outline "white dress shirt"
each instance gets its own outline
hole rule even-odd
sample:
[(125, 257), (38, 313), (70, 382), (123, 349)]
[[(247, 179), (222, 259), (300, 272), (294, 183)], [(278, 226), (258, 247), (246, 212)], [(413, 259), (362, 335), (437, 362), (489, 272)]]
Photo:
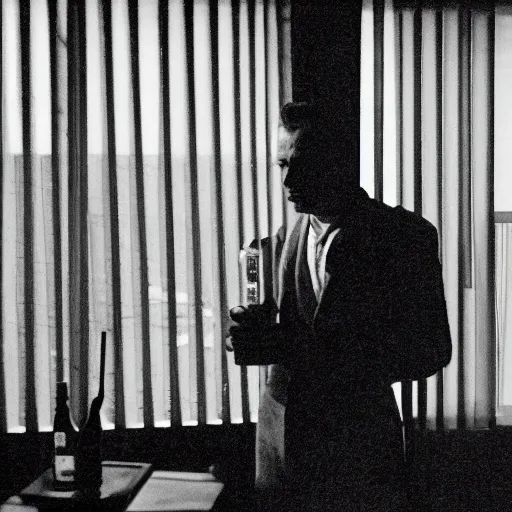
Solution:
[(314, 216), (310, 214), (310, 220), (307, 244), (307, 259), (313, 287), (313, 288), (318, 303), (327, 284), (328, 278), (325, 271), (327, 253), (334, 238), (340, 230), (340, 227), (330, 231), (331, 224), (321, 222)]

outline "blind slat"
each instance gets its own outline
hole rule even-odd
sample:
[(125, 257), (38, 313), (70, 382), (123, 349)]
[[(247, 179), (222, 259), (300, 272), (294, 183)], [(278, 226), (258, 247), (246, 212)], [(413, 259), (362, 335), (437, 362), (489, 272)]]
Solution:
[(121, 282), (120, 259), (119, 224), (117, 173), (115, 115), (114, 98), (112, 32), (112, 17), (111, 4), (109, 0), (103, 0), (102, 4), (105, 77), (107, 149), (109, 193), (109, 206), (110, 216), (109, 220), (111, 245), (110, 250), (112, 262), (112, 291), (113, 303), (112, 307), (113, 327), (115, 395), (115, 425), (124, 429), (126, 425), (124, 393), (123, 364), (122, 314), (121, 299)]
[(53, 262), (52, 215), (51, 201), (46, 193), (51, 187), (50, 160), (48, 156), (50, 149), (50, 134), (49, 127), (51, 120), (49, 100), (50, 96), (50, 82), (49, 67), (40, 64), (49, 62), (49, 39), (48, 22), (44, 2), (36, 0), (30, 4), (29, 33), (30, 84), (28, 86), (30, 93), (30, 127), (31, 133), (30, 154), (32, 178), (31, 187), (32, 229), (31, 227), (33, 262), (33, 299), (32, 312), (33, 318), (34, 372), (37, 377), (35, 388), (38, 423), (39, 429), (47, 430), (51, 425), (52, 418), (50, 393), (55, 389), (53, 372), (51, 366), (51, 352), (54, 347), (54, 330), (52, 325), (54, 317), (54, 301), (51, 295), (53, 288)]
[(475, 382), (479, 383), (476, 389), (475, 412), (477, 427), (491, 428), (495, 423), (496, 371), (495, 353), (494, 254), (494, 205), (492, 192), (494, 179), (494, 10), (473, 12), (473, 22), (474, 34), (472, 47), (473, 51), (472, 88), (473, 99), (472, 122), (472, 146), (474, 195), (473, 202), (474, 219), (475, 275), (476, 325), (476, 369)]
[[(245, 217), (243, 205), (243, 186), (241, 173), (242, 161), (242, 139), (241, 135), (242, 129), (241, 112), (240, 55), (240, 3), (235, 1), (232, 5), (233, 56), (234, 107), (235, 129), (235, 160), (234, 164), (237, 174), (237, 184), (238, 192), (237, 196), (238, 206), (238, 237), (240, 244), (243, 244)], [(249, 410), (248, 387), (247, 368), (241, 365), (240, 369), (242, 418), (244, 422), (249, 421)], [(240, 275), (239, 287), (240, 285), (240, 297), (243, 297), (242, 280)]]
[(254, 227), (254, 239), (259, 240), (260, 236), (259, 213), (258, 208), (259, 204), (258, 191), (258, 159), (256, 139), (256, 57), (255, 33), (256, 15), (256, 0), (247, 0), (248, 16), (249, 59), (249, 105), (250, 145), (250, 163), (252, 183), (252, 198), (253, 212), (252, 212)]
[(83, 314), (88, 308), (88, 282), (84, 279), (87, 275), (87, 253), (82, 254), (83, 250), (87, 251), (87, 219), (82, 219), (87, 213), (87, 198), (86, 177), (87, 169), (83, 161), (86, 156), (87, 133), (83, 131), (87, 121), (81, 117), (86, 110), (84, 93), (85, 77), (81, 70), (85, 47), (81, 40), (86, 37), (82, 30), (85, 26), (84, 13), (80, 13), (81, 6), (70, 0), (68, 4), (67, 31), (70, 36), (68, 40), (68, 147), (69, 161), (68, 188), (69, 198), (68, 207), (69, 229), (69, 295), (70, 325), (70, 405), (79, 424), (86, 419), (88, 410), (88, 314)]
[(396, 53), (397, 69), (396, 76), (397, 106), (397, 179), (396, 185), (397, 189), (397, 204), (403, 204), (403, 169), (404, 163), (403, 152), (403, 115), (404, 101), (403, 66), (403, 13), (401, 9), (395, 14), (396, 24)]
[(89, 337), (89, 306), (88, 217), (88, 180), (87, 97), (86, 18), (85, 3), (78, 2), (76, 7), (77, 11), (77, 27), (78, 43), (76, 64), (77, 64), (78, 91), (77, 98), (78, 103), (76, 113), (77, 133), (78, 137), (75, 141), (78, 160), (78, 189), (79, 219), (78, 223), (79, 235), (79, 288), (71, 291), (71, 293), (77, 293), (79, 316), (79, 334), (72, 342), (79, 342), (80, 358), (80, 386), (81, 394), (80, 399), (81, 417), (85, 419), (88, 413), (89, 397), (89, 354), (90, 350)]
[(57, 53), (57, 7), (56, 2), (48, 2), (48, 9), (50, 54), (51, 99), (52, 165), (52, 204), (53, 208), (54, 276), (55, 301), (56, 357), (56, 381), (64, 381), (63, 340), (63, 313), (62, 273), (61, 214), (61, 191), (59, 138), (60, 129), (59, 104), (59, 63)]
[[(422, 100), (422, 87), (423, 83), (422, 72), (422, 63), (423, 59), (422, 50), (423, 35), (422, 26), (422, 9), (418, 7), (414, 10), (413, 29), (414, 60), (413, 65), (414, 93), (414, 115), (415, 119), (414, 130), (414, 212), (423, 216), (423, 160), (422, 127), (423, 123)], [(418, 405), (418, 424), (421, 429), (426, 428), (427, 398), (427, 386), (425, 378), (418, 381), (417, 407)]]
[(464, 288), (472, 288), (472, 252), (471, 191), (471, 176), (472, 172), (471, 145), (471, 52), (472, 27), (470, 10), (466, 7), (461, 7), (459, 11), (459, 30), (460, 94), (459, 113), (460, 131), (460, 166), (462, 193), (462, 235), (463, 239), (462, 256)]
[(402, 162), (402, 183), (401, 187), (402, 193), (402, 206), (410, 211), (414, 211), (415, 203), (415, 175), (414, 171), (415, 159), (415, 130), (414, 93), (415, 86), (414, 73), (414, 11), (410, 9), (406, 9), (402, 11), (402, 22), (401, 26), (402, 36), (401, 56), (402, 92), (401, 144)]
[(2, 310), (4, 325), (3, 349), (6, 363), (4, 367), (7, 422), (8, 431), (20, 432), (25, 430), (24, 412), (25, 406), (25, 356), (23, 288), (24, 255), (23, 230), (23, 163), (21, 154), (23, 150), (21, 93), (20, 80), (20, 20), (19, 3), (2, 3), (3, 32), (2, 45), (2, 71), (3, 92), (11, 101), (1, 103), (5, 114), (1, 119), (4, 131), (2, 162), (3, 167), (2, 226), (2, 255), (3, 261), (2, 288)]
[[(266, 1), (263, 6), (263, 27), (264, 61), (265, 104), (265, 144), (266, 152), (265, 157), (267, 192), (266, 196), (267, 210), (267, 225), (266, 230), (271, 240), (275, 232), (273, 224), (273, 163), (271, 147), (272, 147), (272, 125), (273, 117), (270, 109), (274, 107), (272, 100), (271, 93), (272, 87), (276, 85), (271, 82), (271, 62), (269, 38), (270, 39), (269, 15), (270, 7)], [(264, 293), (264, 297), (267, 301), (277, 295), (275, 290), (276, 284), (271, 273), (266, 272), (268, 276)], [(268, 373), (268, 366), (261, 366), (259, 378), (260, 394), (264, 389), (266, 384)], [(270, 270), (275, 266), (274, 260), (275, 250), (273, 245), (269, 252), (269, 260)]]
[(414, 176), (414, 211), (422, 216), (423, 205), (422, 178), (422, 94), (422, 9), (418, 7), (414, 10), (413, 17), (413, 65), (413, 79), (414, 83), (413, 90), (413, 105), (414, 125), (414, 158), (413, 162)]
[(180, 393), (177, 340), (178, 333), (177, 328), (177, 318), (174, 251), (173, 187), (172, 178), (170, 107), (169, 51), (169, 9), (167, 0), (159, 0), (159, 17), (161, 60), (162, 104), (163, 148), (164, 161), (166, 234), (167, 268), (168, 312), (168, 317), (170, 388), (170, 407), (171, 425), (181, 425), (182, 421), (180, 402)]
[(471, 222), (472, 208), (471, 191), (472, 169), (471, 146), (471, 45), (472, 37), (471, 14), (467, 6), (461, 6), (458, 11), (458, 68), (459, 72), (458, 97), (458, 122), (459, 188), (462, 199), (459, 206), (459, 254), (459, 288), (458, 305), (459, 309), (458, 340), (463, 349), (458, 351), (458, 381), (457, 386), (459, 397), (457, 416), (457, 427), (462, 428), (475, 425), (473, 420), (468, 421), (463, 398), (467, 398), (464, 382), (469, 376), (464, 356), (474, 350), (475, 337), (473, 332), (468, 333), (464, 326), (467, 316), (474, 317), (474, 294), (472, 288), (472, 271)]
[[(292, 25), (291, 20), (292, 4), (291, 0), (277, 0), (279, 21), (278, 26), (278, 41), (279, 63), (279, 81), (280, 107), (292, 100), (293, 91), (292, 82), (292, 56), (291, 39)], [(282, 192), (283, 215), (284, 227), (293, 226), (293, 222), (296, 217), (294, 209), (287, 200), (284, 188)]]
[(374, 184), (374, 198), (379, 201), (383, 201), (383, 169), (384, 135), (383, 131), (384, 123), (384, 0), (374, 0), (373, 5), (374, 56)]
[(443, 406), (443, 416), (437, 418), (445, 429), (455, 428), (456, 424), (458, 402), (459, 350), (460, 327), (463, 321), (460, 275), (460, 206), (459, 199), (460, 181), (459, 172), (460, 158), (459, 83), (460, 71), (458, 53), (459, 29), (457, 8), (451, 8), (443, 11), (443, 88), (442, 139), (443, 171), (442, 178), (443, 226), (441, 242), (443, 249), (442, 257), (443, 279), (445, 296), (453, 299), (446, 302), (452, 342), (452, 360), (447, 368), (443, 370)]
[[(400, 171), (399, 196), (402, 206), (410, 210), (414, 210), (414, 180), (415, 176), (414, 161), (414, 135), (415, 129), (414, 106), (414, 91), (416, 84), (414, 80), (414, 53), (413, 42), (414, 34), (413, 30), (414, 12), (408, 8), (400, 11), (399, 33), (401, 42), (399, 59), (400, 65), (400, 116), (399, 120), (400, 162)], [(405, 443), (405, 451), (408, 462), (412, 461), (414, 457), (413, 450), (414, 450), (412, 434), (414, 426), (413, 409), (413, 382), (404, 380), (401, 384), (401, 396), (402, 416), (404, 425)]]
[(21, 74), (23, 149), (24, 204), (24, 297), (25, 317), (25, 362), (26, 366), (25, 373), (26, 392), (25, 399), (25, 418), (27, 431), (38, 431), (38, 415), (36, 393), (35, 371), (34, 320), (34, 275), (33, 230), (32, 149), (31, 126), (31, 83), (30, 48), (30, 3), (21, 1), (20, 8)]
[[(251, 18), (251, 4), (254, 12), (254, 4), (249, 0), (243, 0), (240, 4), (238, 20), (238, 43), (239, 53), (238, 57), (240, 93), (237, 99), (240, 104), (240, 119), (241, 157), (239, 171), (241, 189), (240, 204), (241, 209), (244, 213), (240, 220), (243, 220), (242, 229), (243, 235), (241, 239), (243, 244), (250, 244), (256, 237), (256, 229), (258, 229), (257, 211), (255, 189), (255, 157), (252, 136), (254, 132), (253, 116), (252, 71), (254, 64), (251, 42), (251, 21), (255, 20), (253, 14)], [(244, 422), (250, 422), (250, 399), (251, 369), (245, 366), (240, 366), (241, 375), (242, 417)], [(244, 291), (241, 287), (241, 297), (245, 296)]]
[(140, 284), (140, 265), (138, 259), (139, 241), (136, 214), (137, 202), (136, 181), (133, 151), (133, 126), (132, 119), (133, 113), (130, 53), (130, 28), (128, 4), (127, 0), (112, 3), (113, 65), (116, 151), (117, 163), (116, 167), (117, 179), (120, 253), (121, 293), (121, 311), (123, 376), (125, 419), (127, 428), (142, 426), (143, 418), (142, 336), (140, 308), (141, 304)]
[(241, 177), (239, 171), (242, 161), (241, 124), (240, 91), (240, 6), (238, 2), (234, 2), (232, 6), (232, 20), (233, 42), (233, 77), (234, 109), (235, 131), (235, 160), (234, 164), (237, 171), (238, 201), (238, 213), (239, 221), (238, 225), (239, 237), (241, 243), (244, 238), (243, 228), (244, 224), (244, 210), (242, 206), (242, 200), (243, 194)]
[[(187, 247), (192, 250), (191, 256), (192, 264), (188, 269), (189, 317), (189, 338), (191, 361), (195, 366), (195, 371), (191, 370), (191, 396), (195, 398), (194, 391), (197, 398), (197, 420), (199, 424), (206, 424), (206, 407), (205, 390), (203, 329), (201, 300), (202, 292), (201, 248), (197, 174), (198, 170), (197, 159), (196, 127), (195, 84), (194, 67), (194, 2), (185, 2), (185, 25), (187, 68), (187, 78), (189, 142), (188, 146), (189, 154), (189, 166), (186, 178), (187, 196), (190, 203), (187, 209)], [(195, 375), (195, 382), (192, 381)]]
[(226, 277), (226, 269), (224, 255), (225, 238), (224, 229), (223, 187), (221, 153), (220, 127), (219, 68), (219, 21), (218, 4), (217, 0), (210, 0), (210, 40), (212, 67), (213, 150), (214, 154), (213, 163), (213, 173), (215, 184), (212, 190), (212, 208), (216, 237), (213, 241), (214, 245), (212, 253), (214, 273), (214, 297), (215, 315), (219, 320), (214, 331), (216, 352), (218, 364), (216, 375), (216, 382), (220, 385), (221, 401), (221, 413), (222, 421), (228, 423), (230, 418), (229, 394), (229, 383), (226, 352), (224, 346), (224, 337), (227, 331), (228, 320), (226, 316), (228, 307), (227, 302)]
[(58, 143), (60, 174), (60, 213), (61, 235), (60, 239), (61, 251), (61, 263), (62, 269), (61, 273), (62, 289), (62, 348), (63, 370), (63, 381), (71, 382), (70, 375), (71, 366), (70, 356), (71, 323), (69, 293), (70, 288), (69, 253), (70, 240), (69, 233), (70, 220), (69, 213), (69, 166), (70, 162), (68, 132), (69, 121), (68, 86), (68, 75), (67, 71), (69, 65), (67, 41), (68, 33), (68, 0), (62, 0), (57, 3), (57, 62), (59, 71), (58, 80), (59, 86), (57, 90), (59, 123)]
[(272, 153), (271, 149), (272, 145), (272, 123), (274, 118), (270, 109), (274, 107), (271, 95), (271, 88), (276, 84), (271, 82), (270, 58), (269, 37), (269, 5), (266, 1), (263, 6), (263, 35), (264, 57), (264, 75), (263, 77), (265, 85), (265, 157), (266, 179), (268, 185), (266, 198), (267, 208), (267, 224), (266, 229), (269, 236), (274, 234), (272, 219), (273, 219), (273, 204), (272, 185), (273, 179), (272, 172), (273, 168)]
[[(3, 3), (0, 3), (0, 42), (2, 51), (0, 51), (0, 240), (2, 240), (2, 244), (0, 244), (0, 293), (3, 293), (4, 279), (3, 281), (4, 265), (4, 217), (3, 213), (5, 200), (4, 197), (4, 146), (3, 142), (4, 138), (4, 110), (3, 106), (4, 96), (4, 87), (3, 72), (4, 68), (3, 47), (3, 39), (4, 35), (3, 22)], [(4, 369), (4, 353), (6, 350), (4, 344), (4, 328), (0, 329), (0, 433), (6, 432), (8, 428), (6, 402), (6, 383)], [(0, 299), (0, 325), (4, 325), (3, 301)]]
[[(287, 205), (283, 201), (283, 190), (280, 173), (274, 165), (277, 151), (277, 144), (280, 106), (280, 91), (281, 87), (279, 65), (279, 25), (277, 5), (275, 0), (271, 0), (265, 4), (266, 8), (265, 42), (266, 46), (267, 70), (266, 86), (267, 90), (267, 148), (269, 172), (270, 172), (269, 185), (272, 191), (270, 198), (271, 206), (270, 234), (274, 235), (283, 224), (285, 216), (284, 210)], [(274, 293), (277, 298), (277, 288)]]
[[(439, 260), (443, 260), (443, 198), (443, 110), (443, 12), (440, 8), (436, 13), (436, 37), (435, 41), (436, 55), (436, 109), (437, 115), (436, 120), (437, 124), (436, 128), (437, 138), (436, 154), (439, 171), (437, 175), (437, 213), (438, 223), (437, 230), (439, 238)], [(437, 373), (436, 380), (436, 388), (432, 390), (432, 394), (436, 397), (435, 401), (436, 413), (435, 411), (436, 425), (437, 430), (442, 429), (444, 413), (443, 410), (443, 369)]]
[(134, 138), (136, 195), (138, 226), (140, 276), (142, 347), (143, 404), (143, 412), (144, 426), (149, 427), (154, 426), (154, 416), (150, 337), (149, 299), (148, 292), (149, 287), (148, 274), (148, 255), (146, 237), (146, 219), (144, 199), (144, 169), (142, 139), (139, 58), (139, 35), (138, 2), (128, 2), (130, 31), (131, 76), (133, 91), (133, 116)]
[[(238, 26), (238, 3), (224, 2), (219, 4), (218, 16), (219, 30), (218, 43), (220, 108), (219, 112), (221, 124), (221, 155), (223, 183), (223, 224), (225, 239), (224, 257), (225, 263), (226, 306), (229, 309), (240, 303), (240, 282), (239, 251), (242, 244), (243, 229), (239, 222), (241, 209), (240, 183), (240, 113), (239, 96), (235, 91), (239, 88), (238, 59), (239, 49), (234, 34)], [(233, 353), (223, 353), (226, 357), (229, 388), (229, 411), (222, 412), (230, 416), (232, 421), (239, 421), (241, 413), (240, 367), (235, 365)]]
[[(439, 199), (438, 194), (438, 172), (441, 163), (437, 159), (438, 155), (437, 148), (440, 134), (437, 130), (438, 126), (437, 119), (439, 115), (436, 94), (437, 90), (436, 31), (436, 12), (432, 9), (423, 9), (422, 16), (421, 29), (423, 33), (422, 40), (422, 54), (421, 71), (422, 75), (421, 102), (421, 110), (422, 128), (421, 132), (422, 156), (422, 215), (437, 228), (439, 227), (438, 208)], [(424, 388), (420, 388), (418, 408), (420, 428), (424, 429), (428, 426), (435, 426), (436, 398), (436, 375), (430, 377), (425, 381)]]
[(143, 162), (142, 173), (145, 228), (144, 242), (146, 249), (148, 292), (148, 339), (146, 359), (151, 369), (151, 393), (148, 398), (152, 395), (154, 424), (161, 427), (169, 425), (170, 384), (169, 379), (169, 339), (167, 335), (167, 304), (169, 300), (166, 283), (165, 230), (165, 192), (164, 159), (159, 156), (163, 148), (162, 133), (162, 123), (161, 52), (159, 40), (158, 20), (159, 12), (158, 0), (139, 2), (138, 19), (138, 69), (140, 88), (140, 112)]
[(279, 90), (280, 106), (288, 102), (292, 101), (292, 81), (291, 38), (291, 0), (277, 0), (277, 8), (279, 20), (278, 27), (278, 42), (279, 64), (279, 80), (280, 86)]

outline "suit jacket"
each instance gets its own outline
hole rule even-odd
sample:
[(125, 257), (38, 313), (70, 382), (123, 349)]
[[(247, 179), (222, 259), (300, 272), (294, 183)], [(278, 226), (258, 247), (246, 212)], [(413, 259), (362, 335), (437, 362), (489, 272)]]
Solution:
[(284, 503), (301, 510), (399, 510), (402, 503), (403, 456), (400, 417), (391, 387), (392, 382), (425, 378), (447, 365), (451, 357), (451, 344), (438, 251), (437, 231), (428, 221), (400, 207), (392, 208), (371, 199), (361, 190), (359, 199), (349, 215), (345, 217), (328, 253), (326, 270), (331, 277), (318, 304), (313, 291), (306, 257), (308, 216), (301, 216), (287, 238), (281, 253), (279, 280), (279, 321), (294, 332), (286, 351), (288, 356), (283, 365), (271, 367), (268, 385), (271, 396), (286, 405), (284, 426), (286, 479), (288, 491)]

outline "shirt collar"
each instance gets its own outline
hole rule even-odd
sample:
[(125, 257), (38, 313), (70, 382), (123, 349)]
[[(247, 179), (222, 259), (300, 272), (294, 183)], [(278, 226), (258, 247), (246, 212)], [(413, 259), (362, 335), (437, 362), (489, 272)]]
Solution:
[(309, 233), (315, 240), (317, 244), (321, 242), (326, 238), (336, 225), (336, 222), (328, 223), (320, 222), (314, 215), (310, 214), (309, 216), (310, 228)]

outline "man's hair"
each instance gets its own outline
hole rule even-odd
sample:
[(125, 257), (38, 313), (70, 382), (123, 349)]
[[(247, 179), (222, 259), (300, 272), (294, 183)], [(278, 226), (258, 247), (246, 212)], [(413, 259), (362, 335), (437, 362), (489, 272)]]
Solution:
[(307, 133), (307, 139), (310, 145), (314, 146), (319, 150), (328, 151), (330, 155), (334, 155), (338, 153), (339, 149), (339, 140), (332, 121), (332, 112), (320, 103), (296, 102), (291, 102), (284, 105), (281, 110), (281, 124), (287, 131), (292, 132), (300, 129)]
[(294, 131), (298, 129), (302, 129), (308, 127), (315, 123), (314, 108), (310, 103), (304, 102), (289, 102), (282, 107), (280, 115), (282, 125), (289, 131)]

